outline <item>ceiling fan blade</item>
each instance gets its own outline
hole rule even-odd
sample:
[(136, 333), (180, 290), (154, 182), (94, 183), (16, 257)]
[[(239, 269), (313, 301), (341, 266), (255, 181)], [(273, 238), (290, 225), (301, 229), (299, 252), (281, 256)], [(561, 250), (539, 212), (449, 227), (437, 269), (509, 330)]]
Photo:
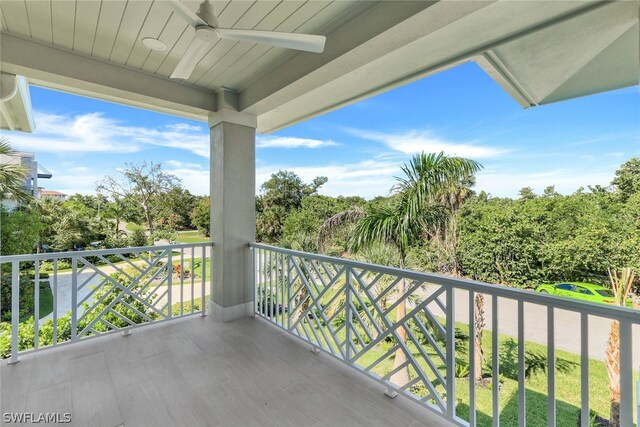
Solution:
[(196, 37), (195, 36), (191, 44), (187, 49), (185, 53), (180, 60), (170, 77), (173, 78), (184, 79), (188, 79), (196, 66), (210, 48), (209, 43)]
[(279, 32), (252, 30), (215, 28), (221, 38), (225, 39), (271, 45), (286, 48), (319, 53), (323, 52), (326, 39), (324, 36)]
[(208, 25), (208, 24), (187, 7), (179, 0), (168, 0), (167, 5), (172, 8), (174, 12), (181, 17), (188, 23), (193, 27), (204, 25)]

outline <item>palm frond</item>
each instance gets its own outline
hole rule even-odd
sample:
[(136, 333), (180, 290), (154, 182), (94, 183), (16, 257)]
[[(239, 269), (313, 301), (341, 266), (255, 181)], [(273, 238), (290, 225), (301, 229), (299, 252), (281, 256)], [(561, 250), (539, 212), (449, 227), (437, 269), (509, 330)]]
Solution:
[[(22, 203), (27, 203), (34, 197), (26, 190), (24, 186), (28, 171), (25, 167), (20, 164), (8, 163), (0, 163), (0, 199), (13, 199)], [(14, 155), (16, 152), (5, 138), (0, 138), (0, 155)]]
[(365, 211), (360, 207), (356, 206), (351, 209), (340, 212), (327, 219), (322, 225), (319, 230), (318, 237), (318, 248), (321, 253), (324, 249), (324, 244), (332, 235), (335, 229), (341, 226), (354, 223), (364, 217)]
[(448, 205), (447, 198), (453, 193), (459, 192), (460, 197), (467, 197), (461, 189), (468, 188), (475, 182), (473, 175), (482, 169), (482, 165), (475, 161), (460, 157), (450, 157), (442, 153), (422, 153), (414, 156), (408, 164), (403, 165), (402, 169), (406, 177), (402, 178), (396, 178), (397, 182), (393, 191), (404, 194), (407, 199), (408, 212), (414, 217), (427, 206), (437, 203)]

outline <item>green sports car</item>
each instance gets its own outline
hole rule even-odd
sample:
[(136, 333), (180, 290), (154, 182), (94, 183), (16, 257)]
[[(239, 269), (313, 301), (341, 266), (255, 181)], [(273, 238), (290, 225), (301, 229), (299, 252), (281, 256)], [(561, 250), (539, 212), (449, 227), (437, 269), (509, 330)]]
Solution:
[[(613, 292), (609, 289), (600, 285), (580, 282), (566, 282), (553, 285), (549, 284), (541, 285), (536, 288), (536, 292), (545, 293), (553, 295), (568, 297), (591, 302), (601, 303), (614, 304), (615, 300)], [(627, 297), (626, 305), (629, 307), (633, 307), (632, 300)]]

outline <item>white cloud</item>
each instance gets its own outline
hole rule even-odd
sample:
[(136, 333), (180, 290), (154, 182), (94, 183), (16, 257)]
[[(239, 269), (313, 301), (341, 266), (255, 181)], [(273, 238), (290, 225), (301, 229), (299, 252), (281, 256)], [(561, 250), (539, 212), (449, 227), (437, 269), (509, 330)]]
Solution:
[(319, 192), (326, 195), (337, 196), (359, 196), (370, 198), (380, 195), (387, 195), (395, 182), (394, 178), (400, 171), (398, 163), (394, 161), (365, 160), (361, 162), (308, 167), (298, 166), (271, 165), (258, 167), (256, 173), (257, 190), (261, 184), (270, 178), (271, 174), (275, 173), (279, 170), (286, 170), (293, 171), (305, 182), (311, 182), (316, 176), (325, 176), (329, 178), (328, 182), (322, 186)]
[(192, 193), (198, 195), (209, 195), (210, 191), (209, 186), (209, 171), (208, 167), (195, 163), (191, 163), (172, 160), (163, 163), (165, 171), (180, 178), (182, 185)]
[(269, 136), (257, 135), (256, 142), (256, 148), (319, 148), (338, 145), (337, 143), (329, 140), (321, 140), (305, 138)]
[(416, 154), (422, 152), (444, 152), (445, 154), (466, 157), (474, 159), (481, 158), (488, 158), (497, 157), (509, 151), (501, 148), (489, 147), (471, 143), (460, 143), (448, 141), (439, 137), (428, 131), (418, 131), (414, 130), (403, 133), (394, 134), (375, 132), (357, 129), (346, 129), (347, 132), (361, 138), (382, 143), (393, 150), (406, 154)]
[(606, 143), (610, 144), (615, 143), (627, 143), (636, 144), (640, 143), (640, 137), (637, 132), (622, 132), (618, 133), (614, 133), (599, 135), (588, 138), (575, 142), (570, 145), (574, 146), (578, 146), (596, 144), (602, 144)]
[(97, 174), (88, 168), (80, 166), (70, 166), (63, 168), (56, 168), (51, 170), (53, 177), (49, 180), (39, 180), (38, 185), (45, 188), (59, 191), (69, 195), (77, 193), (88, 195), (89, 194), (95, 194), (95, 189), (96, 183), (104, 178), (104, 175)]
[(132, 153), (141, 151), (147, 146), (162, 146), (187, 150), (203, 157), (209, 157), (209, 140), (208, 133), (204, 128), (184, 123), (171, 124), (160, 128), (153, 128), (129, 126), (122, 125), (115, 120), (106, 118), (100, 113), (89, 113), (72, 116), (35, 112), (36, 131), (32, 134), (18, 133), (12, 133), (10, 137), (11, 142), (17, 149), (40, 152), (48, 152), (61, 153), (67, 152), (78, 153), (102, 152), (115, 153)]

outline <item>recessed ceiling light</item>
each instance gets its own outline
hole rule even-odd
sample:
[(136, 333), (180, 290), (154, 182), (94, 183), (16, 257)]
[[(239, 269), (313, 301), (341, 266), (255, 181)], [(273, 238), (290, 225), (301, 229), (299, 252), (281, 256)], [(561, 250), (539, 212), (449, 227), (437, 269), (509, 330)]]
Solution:
[(167, 47), (165, 43), (157, 39), (149, 37), (147, 37), (142, 39), (143, 44), (150, 49), (158, 51), (162, 51), (166, 49)]

